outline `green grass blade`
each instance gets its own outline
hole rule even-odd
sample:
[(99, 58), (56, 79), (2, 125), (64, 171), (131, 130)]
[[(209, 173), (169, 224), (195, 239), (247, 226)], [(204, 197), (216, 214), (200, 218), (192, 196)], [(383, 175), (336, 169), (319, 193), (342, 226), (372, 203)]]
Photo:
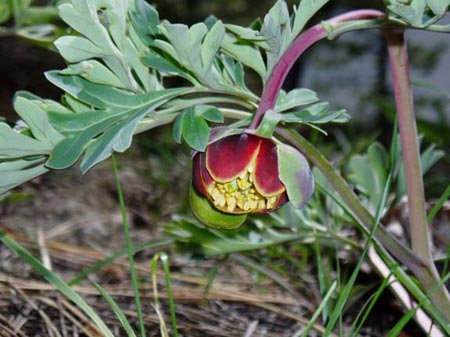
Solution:
[(393, 176), (396, 169), (396, 162), (395, 155), (397, 152), (397, 143), (396, 141), (398, 133), (397, 122), (396, 122), (391, 142), (390, 155), (390, 169), (388, 174), (386, 180), (382, 195), (378, 205), (376, 211), (365, 246), (357, 265), (352, 273), (348, 282), (340, 295), (326, 327), (325, 337), (329, 335), (334, 327), (338, 319), (342, 317), (342, 312), (358, 275), (364, 259), (373, 240), (373, 236), (381, 219), (384, 207), (386, 206)]
[[(417, 305), (406, 313), (396, 324), (389, 332), (387, 336), (388, 337), (395, 337), (399, 335), (399, 334), (405, 326), (415, 315), (418, 309), (422, 307), (424, 301), (420, 301)], [(435, 288), (443, 284), (450, 279), (450, 273), (449, 273), (437, 284), (436, 284)], [(434, 289), (429, 290), (433, 292)], [(447, 331), (448, 333), (448, 328)]]
[(119, 177), (119, 172), (114, 153), (111, 157), (115, 181), (119, 201), (123, 224), (123, 228), (124, 236), (126, 244), (131, 277), (134, 296), (140, 331), (141, 337), (145, 337), (146, 336), (144, 320), (143, 317), (139, 291), (138, 278), (135, 267), (133, 246), (130, 235), (128, 219), (127, 220), (126, 207), (124, 201), (122, 189)]
[[(329, 283), (325, 274), (322, 261), (322, 256), (320, 251), (319, 242), (318, 238), (316, 234), (316, 230), (314, 228), (314, 240), (313, 249), (315, 253), (316, 257), (316, 262), (319, 284), (320, 296), (324, 296), (325, 293)], [(322, 309), (322, 314), (323, 322), (327, 322), (330, 308), (326, 306)]]
[(110, 295), (98, 284), (94, 282), (94, 285), (106, 301), (110, 306), (113, 311), (116, 315), (125, 331), (126, 332), (128, 337), (136, 337), (136, 335), (133, 329), (127, 319), (125, 315), (118, 305)]
[(230, 255), (226, 254), (228, 255), (225, 255), (220, 259), (210, 268), (209, 269), (205, 286), (203, 292), (203, 297), (206, 298), (208, 297), (212, 286), (217, 275), (220, 267), (225, 263)]
[(383, 193), (376, 212), (372, 226), (363, 251), (357, 265), (352, 273), (348, 282), (339, 297), (335, 307), (326, 326), (325, 336), (329, 335), (334, 327), (337, 321), (341, 316), (345, 305), (358, 275), (364, 259), (367, 254), (369, 248), (373, 238), (373, 235), (381, 218), (382, 211), (387, 201), (388, 196), (392, 178), (393, 168), (391, 168), (391, 171), (388, 176), (385, 185)]
[[(430, 302), (428, 297), (412, 278), (407, 274), (403, 268), (397, 268), (397, 264), (387, 252), (379, 243), (375, 241), (375, 245), (380, 256), (393, 273), (400, 283), (405, 287), (407, 291), (421, 303), (422, 303), (424, 308), (432, 317), (435, 320), (439, 323), (444, 332), (450, 336), (450, 326), (445, 318), (439, 310)], [(337, 197), (323, 185), (315, 185), (318, 189), (332, 198), (336, 203), (340, 205), (353, 220), (357, 224), (361, 231), (365, 232), (365, 227), (359, 220), (352, 211), (342, 200)]]
[(364, 305), (362, 309), (358, 314), (353, 323), (351, 327), (349, 335), (357, 337), (360, 331), (372, 310), (374, 306), (383, 293), (385, 289), (389, 286), (389, 281), (392, 274), (391, 272), (386, 278), (385, 277), (375, 293), (369, 298), (367, 305)]
[(86, 303), (80, 295), (70, 288), (71, 287), (54, 273), (45, 267), (20, 244), (0, 230), (0, 239), (3, 243), (17, 254), (37, 272), (52, 284), (63, 294), (80, 308), (97, 326), (102, 333), (107, 337), (114, 337), (111, 331), (96, 312)]
[(446, 274), (449, 268), (450, 258), (450, 245), (447, 249), (447, 251), (444, 264), (442, 268), (442, 273), (440, 274), (444, 275)]
[(170, 274), (170, 267), (168, 258), (167, 254), (163, 253), (162, 253), (160, 257), (160, 258), (162, 262), (165, 274), (168, 298), (169, 304), (170, 316), (172, 328), (172, 333), (174, 337), (178, 337), (178, 329), (177, 324), (175, 307), (174, 300), (172, 284)]
[(334, 281), (328, 290), (322, 301), (319, 306), (316, 310), (302, 334), (301, 337), (308, 337), (309, 332), (311, 331), (316, 321), (323, 310), (326, 306), (329, 300), (334, 293), (336, 289), (337, 285), (337, 281)]
[[(234, 253), (229, 256), (233, 260), (244, 266), (254, 270), (263, 275), (271, 279), (290, 293), (295, 296), (298, 296), (298, 294), (293, 286), (287, 281), (285, 277), (270, 267), (256, 261), (247, 256), (238, 253)], [(221, 260), (222, 263), (219, 265), (221, 266), (225, 260)]]
[(450, 195), (450, 184), (449, 184), (444, 192), (435, 205), (430, 211), (427, 217), (427, 218), (428, 223), (431, 223), (436, 215), (442, 207), (445, 202), (449, 199)]
[(416, 308), (412, 309), (405, 314), (389, 332), (387, 336), (388, 337), (397, 337), (405, 326), (409, 321), (412, 317), (413, 318), (418, 308), (419, 307), (414, 307)]
[[(117, 259), (127, 255), (128, 251), (126, 247), (121, 249), (109, 256), (103, 259), (96, 262), (96, 263), (77, 274), (73, 279), (67, 283), (72, 286), (79, 283), (85, 279), (89, 275), (99, 270), (105, 266), (111, 263)], [(133, 255), (143, 250), (168, 245), (174, 242), (175, 238), (165, 237), (160, 238), (137, 244), (133, 245)]]

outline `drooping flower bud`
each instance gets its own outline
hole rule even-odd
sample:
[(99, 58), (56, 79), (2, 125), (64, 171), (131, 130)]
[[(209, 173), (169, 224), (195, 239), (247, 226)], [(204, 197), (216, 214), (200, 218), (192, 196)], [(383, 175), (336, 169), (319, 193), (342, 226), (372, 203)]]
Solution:
[[(211, 141), (204, 152), (197, 152), (193, 158), (193, 170), (192, 183), (195, 191), (191, 191), (191, 205), (194, 212), (201, 221), (213, 227), (228, 228), (235, 228), (241, 225), (245, 220), (245, 215), (251, 213), (267, 213), (277, 209), (289, 200), (297, 207), (302, 207), (313, 193), (313, 177), (308, 164), (302, 154), (294, 148), (274, 140), (243, 132)], [(203, 198), (210, 202), (201, 207), (198, 198)], [(224, 220), (224, 214), (232, 221)], [(239, 219), (231, 217), (239, 215)]]

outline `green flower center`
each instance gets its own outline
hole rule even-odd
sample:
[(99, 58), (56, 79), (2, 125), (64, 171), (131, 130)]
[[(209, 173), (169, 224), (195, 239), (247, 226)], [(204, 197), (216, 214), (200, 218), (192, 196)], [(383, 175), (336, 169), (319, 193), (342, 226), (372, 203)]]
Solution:
[(215, 182), (209, 186), (208, 191), (209, 199), (212, 201), (216, 208), (224, 212), (238, 214), (262, 211), (266, 211), (274, 208), (280, 196), (278, 195), (266, 197), (259, 193), (255, 187), (253, 180), (253, 169), (252, 165), (249, 165), (246, 171), (235, 179), (225, 183)]

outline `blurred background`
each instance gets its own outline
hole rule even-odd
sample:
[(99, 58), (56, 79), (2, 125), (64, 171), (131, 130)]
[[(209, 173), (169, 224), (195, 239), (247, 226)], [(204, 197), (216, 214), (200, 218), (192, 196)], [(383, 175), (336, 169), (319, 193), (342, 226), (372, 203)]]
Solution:
[[(333, 108), (345, 108), (354, 119), (347, 125), (326, 127), (331, 137), (323, 138), (320, 134), (317, 141), (333, 150), (337, 146), (345, 151), (363, 148), (375, 138), (387, 145), (390, 141), (392, 127), (395, 116), (386, 47), (379, 31), (363, 31), (344, 34), (336, 41), (322, 41), (307, 52), (297, 63), (285, 83), (285, 89), (300, 87), (310, 88), (318, 92), (321, 99), (330, 102)], [(450, 41), (447, 34), (431, 33), (411, 29), (407, 34), (418, 127), (425, 143), (435, 143), (448, 153), (450, 141)], [(60, 57), (51, 50), (34, 46), (22, 39), (3, 33), (0, 37), (0, 107), (1, 115), (13, 120), (12, 98), (17, 90), (27, 90), (43, 97), (58, 99), (60, 92), (44, 79), (43, 72), (50, 69), (62, 69), (64, 65)], [(161, 18), (190, 25), (213, 15), (225, 22), (248, 25), (257, 18), (262, 18), (274, 2), (270, 0), (263, 0), (256, 2), (241, 0), (158, 0), (150, 2), (158, 9)], [(332, 1), (313, 18), (312, 24), (352, 9), (365, 8), (382, 9), (382, 1)], [(446, 155), (427, 177), (427, 196), (438, 197), (448, 185), (450, 168), (450, 158)], [(249, 84), (255, 83), (252, 88), (257, 93), (261, 92), (260, 84), (250, 79)], [(293, 7), (298, 1), (288, 0), (288, 4)], [(450, 22), (448, 15), (444, 20)]]

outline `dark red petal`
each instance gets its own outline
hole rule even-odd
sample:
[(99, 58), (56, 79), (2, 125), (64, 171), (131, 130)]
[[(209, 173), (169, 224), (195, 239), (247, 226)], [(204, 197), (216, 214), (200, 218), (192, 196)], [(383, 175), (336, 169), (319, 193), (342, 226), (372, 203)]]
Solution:
[(264, 196), (273, 196), (282, 193), (285, 189), (285, 187), (279, 178), (277, 148), (273, 142), (267, 139), (261, 139), (261, 143), (255, 164), (254, 181), (255, 186), (259, 193), (260, 193)]
[(238, 135), (234, 135), (223, 138), (209, 145), (206, 150), (206, 166), (213, 179), (219, 182), (227, 182), (236, 178), (242, 173), (243, 173), (252, 161), (257, 153), (260, 141), (259, 137), (243, 134)]
[(283, 205), (288, 201), (288, 197), (286, 192), (283, 192), (274, 208), (274, 210), (277, 209)]
[(205, 163), (205, 153), (201, 152), (197, 152), (193, 158), (192, 177), (192, 181), (193, 185), (197, 192), (203, 195), (203, 196), (207, 196), (207, 187), (213, 182), (206, 168)]

